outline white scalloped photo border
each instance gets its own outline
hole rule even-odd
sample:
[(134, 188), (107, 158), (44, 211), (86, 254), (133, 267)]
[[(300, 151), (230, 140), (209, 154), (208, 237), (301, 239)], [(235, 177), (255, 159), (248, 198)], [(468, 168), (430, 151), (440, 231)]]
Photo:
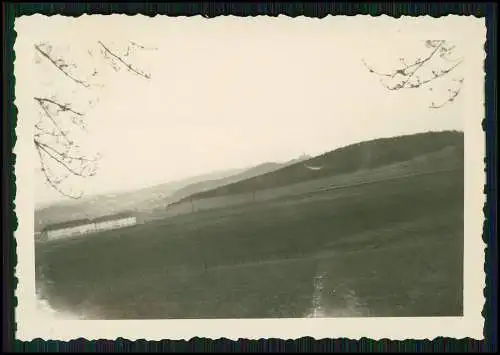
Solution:
[[(242, 338), (251, 339), (270, 338), (293, 339), (309, 336), (316, 339), (331, 338), (361, 338), (402, 340), (407, 339), (431, 339), (443, 337), (483, 339), (484, 320), (481, 314), (485, 301), (483, 290), (485, 286), (485, 245), (482, 239), (484, 218), (483, 209), (485, 198), (483, 187), (486, 181), (484, 172), (485, 138), (481, 123), (485, 116), (484, 101), (484, 69), (486, 30), (484, 19), (471, 16), (447, 16), (439, 18), (428, 16), (414, 17), (404, 16), (398, 19), (387, 16), (330, 16), (320, 19), (304, 17), (246, 17), (224, 16), (208, 19), (201, 16), (185, 17), (108, 15), (83, 15), (76, 18), (60, 16), (49, 17), (38, 14), (16, 18), (15, 27), (18, 39), (30, 31), (44, 30), (40, 23), (46, 21), (66, 21), (74, 23), (93, 22), (93, 28), (103, 36), (113, 36), (113, 22), (125, 21), (131, 31), (146, 31), (148, 26), (164, 21), (179, 22), (186, 21), (199, 25), (200, 31), (208, 23), (221, 23), (230, 31), (231, 26), (237, 22), (244, 22), (251, 26), (267, 25), (271, 30), (273, 26), (323, 26), (325, 30), (345, 33), (345, 36), (373, 36), (374, 40), (382, 35), (404, 38), (435, 39), (453, 39), (470, 47), (466, 63), (470, 75), (462, 94), (465, 98), (464, 115), (465, 149), (465, 202), (464, 317), (374, 318), (270, 319), (164, 320), (134, 320), (106, 321), (45, 319), (36, 312), (34, 277), (34, 244), (33, 235), (34, 191), (32, 141), (33, 129), (24, 115), (23, 107), (17, 107), (18, 113), (16, 132), (17, 138), (14, 151), (17, 157), (15, 166), (16, 186), (15, 210), (18, 220), (18, 227), (14, 234), (17, 242), (17, 254), (18, 262), (15, 272), (19, 281), (16, 291), (18, 305), (16, 309), (17, 339), (29, 341), (36, 338), (65, 341), (78, 338), (84, 338), (90, 340), (123, 338), (133, 340), (190, 339), (194, 337), (238, 339)], [(28, 54), (16, 52), (17, 59)], [(16, 86), (16, 93), (23, 89)]]

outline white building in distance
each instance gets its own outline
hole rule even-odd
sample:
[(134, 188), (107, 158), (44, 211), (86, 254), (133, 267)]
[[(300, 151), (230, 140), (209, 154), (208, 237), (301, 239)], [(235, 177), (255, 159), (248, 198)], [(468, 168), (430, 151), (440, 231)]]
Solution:
[(137, 224), (137, 218), (133, 214), (127, 213), (121, 213), (112, 215), (100, 217), (92, 220), (90, 219), (84, 219), (71, 221), (50, 225), (43, 229), (40, 240), (45, 241), (50, 241), (80, 236), (110, 230), (128, 227)]

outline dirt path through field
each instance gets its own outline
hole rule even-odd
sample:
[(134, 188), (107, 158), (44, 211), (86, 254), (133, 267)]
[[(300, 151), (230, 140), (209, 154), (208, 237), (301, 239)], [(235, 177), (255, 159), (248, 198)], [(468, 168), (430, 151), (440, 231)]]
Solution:
[(323, 261), (327, 259), (318, 259), (318, 265), (316, 274), (313, 278), (313, 290), (311, 300), (312, 304), (311, 309), (306, 316), (308, 318), (335, 317), (360, 317), (369, 316), (369, 310), (363, 306), (353, 289), (343, 284), (339, 284), (333, 289), (324, 286), (330, 283), (326, 281), (331, 276), (328, 271), (326, 265)]

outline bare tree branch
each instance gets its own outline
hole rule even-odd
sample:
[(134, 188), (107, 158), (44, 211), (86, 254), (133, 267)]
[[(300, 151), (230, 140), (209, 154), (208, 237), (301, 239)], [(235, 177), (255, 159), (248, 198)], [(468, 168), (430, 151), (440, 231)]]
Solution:
[(134, 73), (147, 79), (150, 79), (150, 74), (145, 73), (135, 68), (130, 64), (124, 61), (121, 57), (117, 55), (113, 52), (106, 46), (100, 41), (98, 41), (99, 45), (103, 48), (106, 53), (110, 55), (117, 60), (130, 71)]
[[(84, 155), (74, 154), (75, 149), (79, 149), (79, 147), (70, 136), (72, 128), (66, 129), (58, 119), (58, 114), (66, 114), (75, 115), (80, 118), (84, 114), (71, 108), (70, 104), (61, 104), (53, 99), (36, 97), (34, 99), (42, 109), (43, 115), (51, 124), (52, 130), (47, 129), (43, 127), (43, 121), (39, 122), (35, 125), (34, 144), (38, 153), (45, 179), (50, 186), (66, 197), (79, 198), (82, 194), (76, 195), (63, 191), (62, 183), (71, 176), (79, 177), (83, 178), (95, 175), (95, 169), (93, 165), (97, 163), (98, 157), (88, 157)], [(71, 124), (78, 128), (83, 129), (84, 127), (81, 123), (73, 118), (69, 119), (67, 118), (63, 121), (67, 124)], [(59, 176), (50, 167), (51, 164), (64, 169), (67, 172)], [(55, 107), (55, 113), (50, 112), (49, 106)], [(55, 142), (47, 139), (55, 139)]]
[(55, 190), (62, 195), (74, 199), (79, 199), (83, 196), (83, 192), (77, 195), (69, 194), (60, 187), (61, 183), (69, 177), (69, 174), (66, 174), (62, 177), (56, 178), (54, 174), (47, 164), (43, 154), (43, 150), (40, 147), (35, 140), (35, 145), (39, 158), (41, 166), (41, 170), (44, 175), (46, 182)]
[(432, 58), (442, 45), (444, 43), (440, 42), (435, 48), (428, 57), (423, 60), (417, 61), (418, 64), (414, 64), (406, 67), (405, 72), (409, 69), (413, 67), (416, 68), (408, 74), (406, 80), (403, 81), (402, 87), (404, 88), (406, 85), (415, 74), (417, 71), (421, 69), (423, 65), (432, 59)]
[(42, 142), (39, 140), (35, 140), (35, 145), (39, 145), (41, 149), (47, 149), (49, 150), (61, 159), (64, 160), (76, 161), (85, 162), (96, 162), (98, 161), (98, 157), (93, 158), (89, 158), (84, 156), (75, 156), (70, 154), (70, 150), (68, 148), (66, 151), (62, 152), (47, 144)]
[(42, 49), (40, 45), (34, 45), (34, 46), (37, 52), (38, 52), (51, 63), (60, 71), (67, 77), (73, 81), (74, 82), (84, 87), (89, 87), (89, 84), (84, 82), (84, 81), (78, 79), (73, 76), (65, 69), (68, 65), (63, 63), (61, 59), (55, 59), (51, 57), (48, 53)]
[(461, 80), (458, 80), (459, 84), (458, 88), (454, 89), (448, 89), (449, 94), (449, 98), (440, 104), (435, 104), (433, 101), (429, 107), (430, 108), (436, 109), (444, 107), (446, 104), (451, 103), (455, 100), (458, 95), (459, 95), (462, 88), (463, 79), (459, 79)]
[[(83, 177), (86, 175), (83, 168), (79, 171), (69, 165), (72, 164), (67, 160), (71, 161), (72, 159), (70, 156), (60, 153), (46, 144), (43, 144), (36, 140), (33, 141), (36, 147), (46, 153), (51, 159), (55, 160), (58, 164), (64, 168), (70, 173), (74, 175)], [(92, 173), (87, 176), (93, 176)]]
[(60, 111), (65, 112), (67, 111), (77, 115), (79, 116), (83, 116), (83, 113), (79, 112), (76, 111), (71, 108), (69, 104), (61, 104), (51, 99), (46, 98), (34, 97), (34, 101), (35, 100), (40, 103), (44, 103), (44, 102), (53, 104), (53, 105), (57, 106), (60, 110)]
[(59, 135), (54, 131), (50, 131), (46, 130), (40, 126), (41, 125), (37, 123), (36, 125), (35, 123), (35, 131), (36, 129), (35, 137), (41, 137), (42, 135), (53, 136), (51, 137), (56, 137)]
[[(400, 57), (401, 66), (389, 72), (381, 72), (368, 65), (363, 58), (361, 63), (371, 72), (383, 78), (379, 81), (387, 90), (396, 91), (403, 89), (417, 89), (422, 87), (444, 77), (456, 69), (463, 62), (463, 58), (454, 59), (450, 57), (455, 49), (455, 45), (448, 45), (445, 40), (427, 40), (424, 45), (431, 51), (423, 58), (417, 58), (413, 63), (409, 64), (406, 59)], [(417, 74), (423, 71), (423, 69), (429, 67), (434, 59), (439, 59), (452, 64), (450, 65), (441, 64), (441, 69), (432, 69), (429, 74), (423, 73), (424, 78)], [(443, 107), (447, 103), (452, 102), (460, 94), (460, 89), (448, 90), (450, 96), (441, 104), (432, 103), (430, 107), (435, 108)], [(389, 79), (393, 83), (387, 83), (384, 79)], [(462, 77), (460, 84), (464, 81)]]
[[(42, 172), (47, 183), (54, 189), (64, 196), (75, 199), (82, 197), (84, 193), (76, 194), (66, 191), (62, 184), (71, 177), (86, 178), (96, 175), (100, 155), (91, 156), (82, 153), (74, 135), (79, 131), (86, 131), (85, 112), (75, 109), (73, 104), (61, 102), (54, 97), (33, 96), (33, 99), (40, 109), (40, 120), (35, 124), (34, 143), (40, 162)], [(34, 45), (35, 51), (54, 66), (69, 80), (87, 89), (91, 89), (90, 83), (75, 77), (69, 69), (78, 67), (74, 64), (69, 64), (63, 59), (52, 54), (52, 45), (44, 43)], [(146, 79), (150, 79), (150, 75), (143, 72), (126, 61), (122, 57), (112, 50), (101, 41), (96, 42), (106, 60), (111, 63), (111, 67), (117, 72), (122, 65), (129, 71)], [(144, 50), (151, 49), (134, 42), (130, 41), (125, 57), (132, 53), (131, 46)], [(88, 79), (98, 76), (99, 72), (97, 68), (91, 66)], [(96, 53), (94, 49), (88, 49), (86, 53), (91, 57)], [(93, 99), (87, 102), (91, 107)]]
[(42, 109), (45, 114), (49, 119), (55, 127), (59, 133), (59, 136), (65, 139), (70, 145), (74, 144), (74, 143), (68, 136), (67, 132), (63, 130), (63, 129), (53, 116), (49, 111), (48, 108), (43, 100), (39, 100), (36, 98), (34, 98)]

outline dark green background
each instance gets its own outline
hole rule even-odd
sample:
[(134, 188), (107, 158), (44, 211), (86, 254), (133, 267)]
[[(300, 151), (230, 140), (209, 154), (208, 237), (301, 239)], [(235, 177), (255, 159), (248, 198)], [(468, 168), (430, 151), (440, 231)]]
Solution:
[[(68, 351), (114, 351), (118, 352), (139, 351), (175, 351), (204, 352), (208, 351), (235, 352), (251, 351), (255, 352), (340, 351), (458, 351), (497, 351), (497, 321), (498, 253), (496, 235), (496, 183), (497, 171), (496, 154), (497, 150), (496, 129), (496, 34), (497, 5), (492, 3), (398, 3), (394, 4), (382, 3), (307, 3), (239, 3), (229, 4), (187, 3), (179, 4), (121, 4), (93, 3), (89, 4), (37, 3), (25, 4), (3, 3), (4, 36), (3, 47), (3, 113), (5, 117), (2, 122), (3, 164), (4, 177), (2, 185), (3, 219), (3, 289), (4, 331), (2, 344), (4, 349), (23, 352)], [(57, 14), (67, 15), (124, 13), (132, 15), (139, 13), (147, 15), (166, 14), (171, 16), (204, 14), (208, 17), (231, 14), (239, 16), (276, 15), (323, 17), (329, 14), (340, 15), (370, 14), (375, 16), (385, 14), (395, 17), (403, 15), (430, 15), (436, 17), (450, 14), (471, 15), (486, 17), (487, 27), (487, 57), (485, 62), (486, 78), (486, 113), (483, 125), (486, 133), (487, 149), (487, 183), (485, 187), (488, 197), (484, 210), (486, 218), (483, 237), (488, 246), (485, 251), (487, 276), (485, 293), (487, 297), (483, 313), (485, 317), (485, 341), (438, 339), (431, 341), (373, 341), (365, 338), (359, 341), (343, 339), (316, 341), (310, 337), (294, 341), (273, 339), (253, 341), (205, 340), (148, 342), (144, 341), (130, 342), (123, 339), (112, 341), (87, 341), (83, 339), (67, 342), (37, 340), (30, 342), (13, 341), (14, 308), (16, 304), (14, 293), (16, 282), (13, 273), (16, 264), (15, 243), (12, 232), (18, 227), (14, 210), (15, 190), (14, 164), (16, 156), (11, 152), (15, 142), (16, 110), (13, 104), (15, 83), (13, 71), (15, 33), (13, 27), (15, 17), (35, 13), (48, 15)]]

